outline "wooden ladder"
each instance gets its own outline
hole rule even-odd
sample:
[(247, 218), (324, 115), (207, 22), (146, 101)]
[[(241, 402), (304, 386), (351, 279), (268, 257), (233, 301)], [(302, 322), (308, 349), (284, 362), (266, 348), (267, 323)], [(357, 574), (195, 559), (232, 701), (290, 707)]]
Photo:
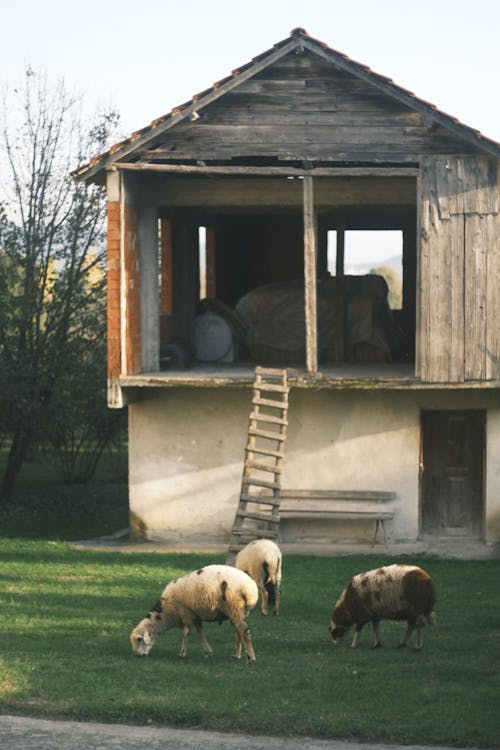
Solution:
[(287, 371), (280, 369), (256, 367), (253, 388), (252, 406), (250, 415), (239, 504), (235, 515), (226, 564), (232, 564), (238, 551), (250, 541), (257, 538), (277, 539), (279, 534), (279, 514), (281, 479), (284, 451), (287, 429), (288, 399), (289, 387), (287, 383)]

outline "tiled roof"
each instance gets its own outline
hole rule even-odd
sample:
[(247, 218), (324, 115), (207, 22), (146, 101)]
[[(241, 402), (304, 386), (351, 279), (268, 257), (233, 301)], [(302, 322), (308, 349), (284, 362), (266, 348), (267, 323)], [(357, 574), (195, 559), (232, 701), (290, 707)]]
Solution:
[(324, 57), (354, 75), (381, 89), (388, 95), (394, 97), (411, 108), (425, 113), (444, 127), (496, 156), (500, 156), (500, 144), (484, 136), (477, 130), (463, 124), (456, 118), (440, 110), (433, 104), (419, 98), (412, 92), (399, 86), (391, 79), (374, 72), (367, 66), (353, 60), (346, 55), (330, 47), (325, 43), (312, 37), (303, 28), (294, 28), (288, 37), (233, 71), (227, 76), (217, 81), (210, 87), (192, 96), (191, 99), (175, 107), (168, 113), (154, 120), (148, 125), (134, 132), (127, 138), (92, 159), (73, 173), (76, 178), (85, 179), (101, 169), (120, 152), (129, 153), (137, 142), (142, 143), (159, 134), (216, 98), (223, 95), (227, 89), (238, 85), (241, 76), (245, 79), (283, 55), (296, 49), (303, 47)]

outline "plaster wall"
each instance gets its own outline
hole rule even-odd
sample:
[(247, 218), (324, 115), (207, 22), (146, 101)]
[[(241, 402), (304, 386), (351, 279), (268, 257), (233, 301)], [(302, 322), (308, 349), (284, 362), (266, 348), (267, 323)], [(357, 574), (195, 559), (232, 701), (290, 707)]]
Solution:
[[(295, 389), (290, 393), (289, 426), (282, 486), (298, 488), (327, 488), (394, 491), (397, 495), (394, 520), (386, 523), (390, 542), (413, 542), (419, 538), (419, 494), (420, 414), (422, 409), (487, 409), (485, 539), (489, 542), (500, 541), (500, 409), (494, 394), (478, 391), (380, 391), (330, 390), (314, 391)], [(131, 526), (135, 537), (172, 544), (227, 544), (238, 501), (251, 396), (251, 389), (171, 388), (160, 392), (148, 391), (141, 401), (129, 406), (129, 471)], [(302, 522), (282, 520), (281, 537), (283, 542), (364, 542), (371, 538), (372, 522)]]

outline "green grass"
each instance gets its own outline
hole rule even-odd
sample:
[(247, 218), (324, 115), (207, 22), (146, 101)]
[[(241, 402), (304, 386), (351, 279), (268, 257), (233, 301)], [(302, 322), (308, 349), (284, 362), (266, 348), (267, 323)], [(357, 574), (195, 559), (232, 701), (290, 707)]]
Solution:
[[(126, 455), (116, 453), (103, 456), (94, 479), (90, 483), (70, 485), (64, 484), (53, 462), (46, 456), (39, 460), (25, 462), (10, 501), (0, 501), (0, 536), (71, 541), (92, 538), (112, 533), (128, 526), (128, 493), (126, 475)], [(6, 453), (0, 451), (0, 479), (3, 474)]]
[(204, 627), (215, 654), (205, 659), (196, 632), (191, 635), (187, 659), (177, 657), (182, 635), (176, 629), (161, 637), (145, 660), (134, 657), (129, 644), (129, 631), (143, 617), (169, 579), (204, 564), (224, 561), (218, 555), (112, 553), (76, 550), (66, 543), (3, 538), (0, 542), (0, 712), (120, 722), (166, 724), (257, 733), (488, 747), (497, 745), (500, 732), (498, 657), (500, 653), (500, 561), (455, 561), (415, 558), (434, 577), (437, 589), (437, 625), (426, 632), (423, 652), (395, 648), (405, 626), (401, 623), (381, 623), (383, 648), (372, 651), (370, 630), (363, 632), (358, 650), (332, 646), (327, 629), (332, 605), (347, 579), (354, 573), (389, 561), (382, 554), (336, 558), (285, 557), (281, 615), (263, 618), (256, 607), (249, 617), (257, 659), (256, 664), (232, 661), (233, 633), (229, 623)]

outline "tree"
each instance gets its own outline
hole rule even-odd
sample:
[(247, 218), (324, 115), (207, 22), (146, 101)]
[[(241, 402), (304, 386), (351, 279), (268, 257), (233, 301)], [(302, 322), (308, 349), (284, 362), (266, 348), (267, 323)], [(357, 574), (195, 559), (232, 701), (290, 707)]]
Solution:
[[(51, 401), (47, 440), (61, 470), (64, 481), (70, 484), (85, 482), (92, 477), (103, 452), (115, 438), (120, 427), (125, 425), (126, 411), (107, 409), (106, 376), (105, 301), (101, 294), (92, 304), (87, 304), (85, 309), (86, 321), (71, 341), (71, 354), (59, 379), (58, 387)], [(96, 287), (102, 289), (105, 270), (97, 265), (88, 276), (85, 282), (88, 288)]]
[(3, 93), (3, 119), (0, 132), (0, 163), (4, 193), (0, 206), (0, 408), (4, 432), (9, 436), (10, 445), (2, 487), (2, 496), (9, 497), (28, 451), (34, 442), (47, 436), (53, 414), (53, 405), (68, 371), (85, 342), (89, 348), (104, 337), (104, 274), (98, 274), (99, 282), (89, 283), (91, 271), (103, 262), (104, 195), (101, 188), (74, 183), (69, 172), (106, 147), (109, 137), (118, 122), (114, 112), (97, 116), (92, 126), (83, 122), (80, 99), (67, 92), (63, 81), (50, 89), (45, 75), (39, 75), (27, 68), (22, 88)]

